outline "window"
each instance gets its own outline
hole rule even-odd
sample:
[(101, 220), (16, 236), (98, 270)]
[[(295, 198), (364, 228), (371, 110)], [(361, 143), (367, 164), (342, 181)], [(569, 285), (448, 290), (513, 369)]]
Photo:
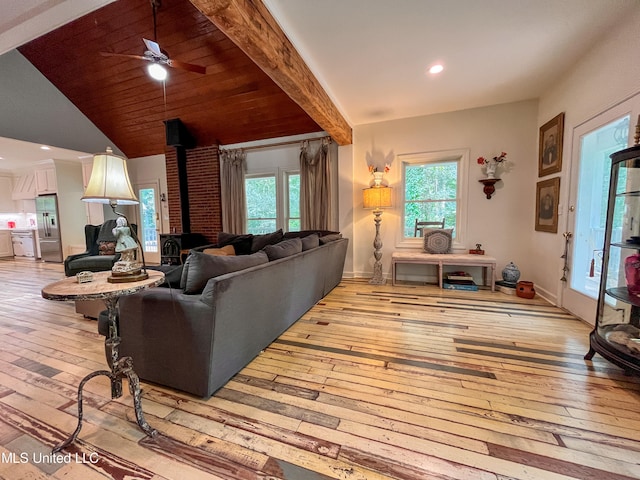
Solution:
[(276, 180), (275, 175), (266, 175), (264, 176), (254, 176), (245, 178), (245, 186), (247, 202), (247, 233), (262, 234), (275, 231), (277, 222), (277, 211)]
[(287, 172), (285, 176), (286, 179), (287, 195), (288, 200), (287, 205), (286, 219), (287, 231), (299, 231), (301, 226), (300, 211), (300, 173)]
[(445, 228), (453, 228), (454, 245), (462, 243), (463, 229), (466, 222), (466, 202), (468, 151), (458, 151), (438, 152), (410, 155), (400, 155), (402, 174), (402, 239), (399, 241), (407, 246), (415, 246), (422, 241), (415, 237), (415, 221), (438, 221), (445, 220)]
[(300, 176), (298, 172), (292, 171), (284, 171), (279, 169), (275, 172), (247, 175), (245, 179), (245, 185), (247, 209), (247, 233), (262, 234), (272, 232), (281, 228), (286, 231), (300, 230)]

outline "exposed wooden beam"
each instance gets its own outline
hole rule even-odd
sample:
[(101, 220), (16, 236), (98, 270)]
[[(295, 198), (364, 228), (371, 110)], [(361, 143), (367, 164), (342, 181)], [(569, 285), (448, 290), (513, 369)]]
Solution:
[(291, 98), (320, 126), (340, 145), (352, 144), (352, 129), (335, 106), (327, 94), (261, 0), (190, 0), (192, 4), (202, 12), (262, 69)]

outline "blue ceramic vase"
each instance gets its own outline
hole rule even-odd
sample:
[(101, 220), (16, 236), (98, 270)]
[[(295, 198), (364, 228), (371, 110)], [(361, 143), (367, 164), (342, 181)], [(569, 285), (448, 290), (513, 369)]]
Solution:
[(512, 262), (511, 262), (503, 269), (502, 274), (503, 280), (506, 282), (516, 284), (520, 277), (520, 272), (517, 266)]

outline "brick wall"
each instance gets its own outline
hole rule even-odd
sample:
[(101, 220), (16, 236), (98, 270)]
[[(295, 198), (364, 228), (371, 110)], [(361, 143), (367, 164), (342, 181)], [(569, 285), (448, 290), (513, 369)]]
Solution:
[[(190, 211), (191, 233), (201, 233), (213, 244), (217, 239), (217, 233), (222, 231), (220, 181), (220, 173), (218, 155), (218, 145), (186, 150), (187, 160), (187, 171)], [(177, 157), (176, 149), (168, 146), (165, 153), (170, 223), (170, 232), (182, 233)]]

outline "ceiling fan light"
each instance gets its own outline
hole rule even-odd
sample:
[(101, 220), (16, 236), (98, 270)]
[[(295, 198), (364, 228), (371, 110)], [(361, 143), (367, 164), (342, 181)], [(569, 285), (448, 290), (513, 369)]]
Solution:
[(149, 75), (154, 79), (160, 81), (164, 81), (167, 77), (167, 70), (161, 65), (157, 63), (150, 63), (147, 68)]

